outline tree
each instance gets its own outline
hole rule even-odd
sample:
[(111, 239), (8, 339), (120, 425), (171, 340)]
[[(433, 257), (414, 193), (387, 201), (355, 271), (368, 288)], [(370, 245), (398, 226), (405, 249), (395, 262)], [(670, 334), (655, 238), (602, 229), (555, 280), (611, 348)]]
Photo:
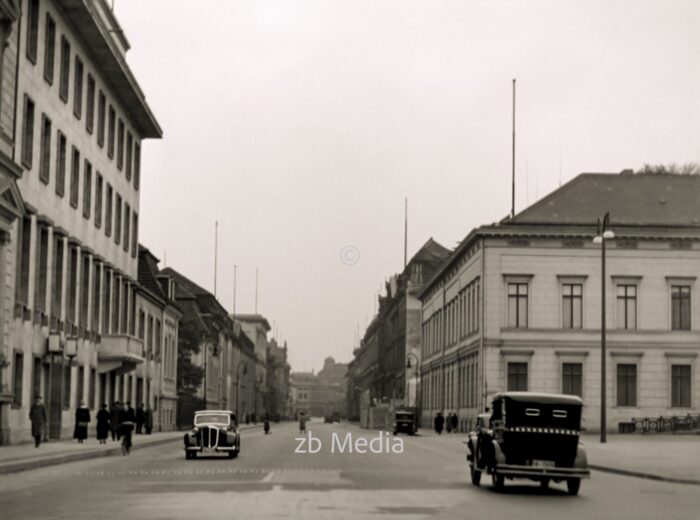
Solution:
[(659, 164), (654, 165), (645, 163), (642, 169), (636, 171), (637, 174), (666, 175), (700, 175), (700, 163), (691, 162), (680, 165), (673, 163), (667, 165)]
[(190, 320), (184, 320), (180, 322), (179, 335), (177, 369), (177, 391), (178, 395), (195, 396), (199, 387), (201, 386), (204, 375), (204, 369), (193, 364), (191, 358), (192, 354), (198, 354), (200, 350), (199, 345), (201, 334), (198, 327)]

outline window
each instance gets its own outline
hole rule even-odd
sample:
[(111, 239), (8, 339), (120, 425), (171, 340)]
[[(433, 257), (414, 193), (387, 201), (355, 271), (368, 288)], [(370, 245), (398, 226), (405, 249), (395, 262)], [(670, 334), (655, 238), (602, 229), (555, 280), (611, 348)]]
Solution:
[(508, 327), (515, 328), (528, 328), (528, 283), (508, 283)]
[(94, 117), (95, 109), (94, 111), (95, 99), (95, 81), (93, 76), (88, 73), (87, 78), (86, 120), (86, 130), (89, 134), (93, 134), (94, 121)]
[(67, 321), (74, 325), (76, 318), (77, 290), (78, 284), (77, 274), (78, 266), (78, 252), (76, 246), (71, 246), (69, 251), (68, 277), (67, 275), (69, 285), (67, 289), (68, 294), (67, 298), (68, 302), (66, 312)]
[(29, 0), (28, 5), (27, 17), (28, 21), (27, 40), (27, 46), (26, 53), (27, 57), (32, 63), (36, 63), (37, 58), (38, 42), (39, 10), (39, 0)]
[(116, 116), (114, 108), (110, 105), (108, 114), (108, 156), (111, 160), (114, 156), (115, 134), (115, 120)]
[(133, 164), (134, 172), (134, 186), (137, 191), (139, 189), (140, 179), (140, 146), (137, 141), (134, 144), (134, 152), (133, 150), (134, 158), (134, 166)]
[(580, 329), (582, 326), (582, 284), (572, 284), (566, 283), (562, 285), (562, 312), (563, 328), (568, 329)]
[(139, 339), (144, 340), (145, 338), (145, 314), (143, 310), (142, 309), (139, 313), (139, 328), (138, 335)]
[(94, 332), (98, 332), (100, 324), (99, 315), (99, 310), (101, 298), (101, 264), (98, 259), (93, 259), (93, 274), (92, 279), (93, 287), (90, 306), (92, 311), (91, 314), (91, 328)]
[(46, 309), (47, 286), (48, 276), (48, 228), (44, 225), (37, 225), (37, 235), (35, 255), (35, 282), (34, 293), (35, 297), (34, 304), (34, 309), (43, 313)]
[(128, 252), (130, 247), (130, 231), (131, 217), (130, 208), (129, 204), (124, 204), (124, 229), (123, 246), (123, 250)]
[(100, 229), (102, 222), (102, 210), (103, 188), (103, 178), (101, 174), (97, 171), (96, 178), (95, 205), (95, 227)]
[(50, 177), (51, 143), (52, 124), (50, 119), (44, 114), (42, 114), (41, 147), (39, 174), (40, 174), (40, 180), (48, 185)]
[(132, 258), (136, 258), (138, 251), (138, 215), (134, 210), (133, 215), (132, 235), (131, 254)]
[(617, 285), (617, 329), (636, 329), (637, 299), (637, 286), (628, 284)]
[(89, 294), (90, 286), (89, 288), (90, 274), (90, 256), (86, 253), (82, 253), (82, 263), (81, 276), (82, 276), (80, 292), (80, 317), (79, 324), (83, 329), (87, 330), (89, 326), (88, 320), (89, 304)]
[(91, 163), (87, 160), (85, 160), (84, 165), (84, 178), (83, 201), (83, 217), (89, 220), (91, 213), (92, 184), (92, 168)]
[(30, 258), (30, 252), (32, 236), (32, 231), (31, 218), (27, 215), (21, 220), (21, 240), (19, 250), (19, 255), (18, 262), (20, 266), (20, 277), (17, 289), (17, 301), (27, 306), (29, 299)]
[(118, 246), (121, 240), (122, 224), (122, 200), (120, 195), (116, 194), (115, 219), (114, 241)]
[(95, 397), (96, 375), (96, 368), (90, 368), (90, 374), (88, 396), (88, 405), (91, 409), (95, 407)]
[(508, 391), (527, 391), (528, 387), (528, 364), (525, 362), (509, 362), (507, 365), (507, 387)]
[(111, 289), (112, 285), (111, 280), (111, 271), (106, 267), (103, 268), (104, 276), (104, 294), (103, 299), (102, 322), (102, 334), (109, 334), (110, 314), (109, 314), (111, 298)]
[(687, 286), (675, 285), (671, 287), (672, 311), (672, 330), (690, 330), (691, 326), (691, 287)]
[(127, 131), (126, 138), (126, 177), (127, 181), (131, 181), (132, 165), (132, 143), (133, 141), (131, 133)]
[(67, 143), (65, 135), (59, 130), (57, 132), (57, 154), (56, 177), (56, 194), (63, 198), (65, 191), (65, 183), (66, 161), (66, 153)]
[(78, 371), (76, 389), (76, 404), (77, 404), (84, 399), (84, 381), (85, 371), (83, 366), (79, 366)]
[(71, 378), (72, 372), (70, 364), (66, 364), (64, 367), (63, 395), (63, 406), (66, 410), (70, 408), (71, 396)]
[(624, 407), (633, 407), (637, 406), (637, 364), (617, 364), (617, 406)]
[(22, 404), (23, 375), (23, 354), (19, 352), (15, 352), (14, 355), (13, 398), (13, 405), (19, 408)]
[(104, 94), (100, 89), (98, 97), (98, 103), (97, 138), (97, 142), (100, 147), (104, 147), (105, 129), (105, 121), (106, 103), (106, 99)]
[(46, 16), (45, 43), (44, 66), (44, 78), (49, 84), (53, 84), (55, 57), (55, 48), (56, 26), (54, 20), (48, 12)]
[(562, 393), (582, 397), (582, 363), (563, 363), (562, 368)]
[(110, 184), (108, 182), (106, 192), (106, 196), (105, 223), (105, 235), (110, 238), (112, 231), (112, 218), (113, 196), (113, 190)]
[(62, 298), (63, 280), (62, 278), (63, 266), (64, 240), (62, 236), (54, 233), (53, 270), (54, 275), (52, 282), (52, 300), (51, 315), (57, 319), (61, 319)]
[(120, 118), (118, 124), (117, 147), (117, 168), (122, 171), (124, 160), (124, 135), (125, 129), (123, 121)]
[(83, 74), (84, 70), (82, 61), (76, 54), (75, 58), (74, 85), (74, 106), (73, 110), (76, 117), (80, 119), (82, 115), (82, 103), (83, 81)]
[(60, 73), (59, 96), (66, 103), (68, 99), (70, 67), (70, 59), (71, 47), (65, 36), (62, 36), (61, 41), (61, 68)]
[(22, 135), (23, 135), (22, 152), (22, 163), (27, 169), (31, 169), (33, 160), (33, 146), (34, 124), (34, 118), (35, 106), (34, 101), (25, 94), (24, 99), (24, 115)]
[(72, 150), (72, 161), (71, 168), (72, 166), (70, 193), (70, 203), (73, 208), (77, 208), (79, 200), (79, 191), (80, 169), (80, 153), (73, 145)]
[(672, 365), (671, 369), (672, 385), (672, 390), (671, 407), (691, 407), (691, 365)]

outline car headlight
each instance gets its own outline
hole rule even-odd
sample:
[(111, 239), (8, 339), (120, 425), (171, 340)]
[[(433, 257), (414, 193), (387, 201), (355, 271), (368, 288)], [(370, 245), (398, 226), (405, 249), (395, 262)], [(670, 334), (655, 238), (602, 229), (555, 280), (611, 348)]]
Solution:
[(192, 430), (192, 434), (195, 434), (199, 432), (197, 431), (199, 431), (197, 427), (194, 427)]

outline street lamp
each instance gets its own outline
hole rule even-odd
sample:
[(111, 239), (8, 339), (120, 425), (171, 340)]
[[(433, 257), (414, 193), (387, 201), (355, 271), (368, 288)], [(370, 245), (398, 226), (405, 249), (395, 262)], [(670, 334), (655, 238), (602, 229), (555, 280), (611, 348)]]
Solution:
[(602, 220), (598, 219), (597, 226), (597, 232), (592, 243), (601, 245), (601, 394), (600, 427), (600, 442), (605, 444), (606, 440), (606, 353), (606, 241), (611, 240), (615, 238), (614, 232), (610, 228), (610, 215), (607, 211)]
[(247, 375), (247, 364), (244, 364), (246, 360), (240, 360), (236, 369), (237, 385), (236, 411), (237, 420), (240, 421), (240, 388), (241, 378), (239, 373), (241, 365), (245, 366), (243, 370), (243, 375)]

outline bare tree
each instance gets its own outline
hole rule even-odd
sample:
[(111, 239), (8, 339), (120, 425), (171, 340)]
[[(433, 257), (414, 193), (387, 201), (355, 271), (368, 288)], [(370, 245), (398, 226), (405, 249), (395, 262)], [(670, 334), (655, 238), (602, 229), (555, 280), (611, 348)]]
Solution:
[(664, 175), (700, 175), (700, 163), (691, 162), (680, 165), (673, 163), (667, 165), (659, 164), (656, 165), (645, 163), (643, 167), (634, 173), (641, 174)]

